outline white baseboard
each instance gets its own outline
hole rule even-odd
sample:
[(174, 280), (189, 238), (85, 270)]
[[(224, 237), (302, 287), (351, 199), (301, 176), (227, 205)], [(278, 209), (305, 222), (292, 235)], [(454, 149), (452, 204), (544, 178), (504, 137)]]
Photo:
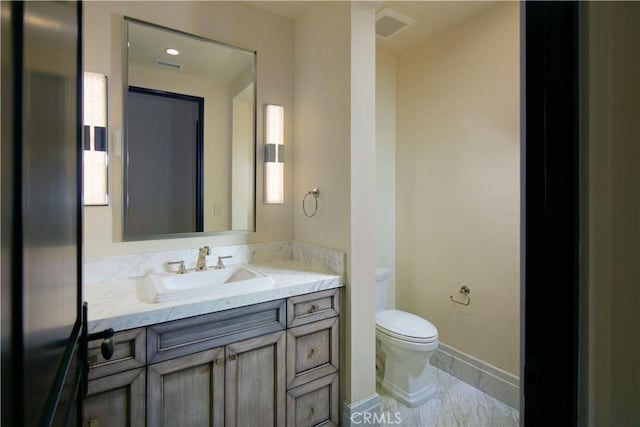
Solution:
[(520, 397), (520, 378), (450, 346), (440, 342), (437, 349), (432, 356), (430, 360), (432, 365), (450, 374), (499, 400), (515, 409), (519, 409)]
[(346, 427), (357, 426), (370, 426), (379, 427), (379, 420), (378, 416), (380, 409), (380, 399), (378, 394), (375, 393), (354, 403), (343, 402), (342, 426)]

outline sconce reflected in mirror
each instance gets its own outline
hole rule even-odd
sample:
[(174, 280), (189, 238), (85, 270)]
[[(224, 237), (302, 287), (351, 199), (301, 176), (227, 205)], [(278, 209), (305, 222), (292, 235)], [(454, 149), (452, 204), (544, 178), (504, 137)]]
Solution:
[(84, 100), (83, 139), (83, 193), (84, 205), (91, 206), (108, 206), (108, 164), (107, 113), (107, 79), (105, 75), (88, 72), (84, 72)]
[(264, 204), (284, 204), (284, 198), (284, 110), (283, 106), (267, 104), (265, 107), (265, 163), (264, 167), (265, 177), (264, 181), (265, 185)]

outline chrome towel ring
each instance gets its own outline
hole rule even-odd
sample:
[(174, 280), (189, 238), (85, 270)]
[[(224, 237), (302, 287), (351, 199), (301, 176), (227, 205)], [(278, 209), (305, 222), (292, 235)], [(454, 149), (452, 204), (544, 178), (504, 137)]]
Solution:
[[(304, 214), (308, 217), (312, 217), (316, 215), (318, 207), (318, 203), (319, 191), (318, 187), (314, 187), (314, 188), (306, 193), (303, 199), (302, 203), (302, 207)], [(305, 204), (309, 196), (313, 196), (314, 204), (313, 209), (309, 209), (307, 212), (307, 208)]]

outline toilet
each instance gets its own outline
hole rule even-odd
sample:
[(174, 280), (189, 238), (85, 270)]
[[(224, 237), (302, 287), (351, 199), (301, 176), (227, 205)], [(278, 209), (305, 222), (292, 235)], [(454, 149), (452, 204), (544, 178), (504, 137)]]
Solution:
[(416, 315), (406, 312), (393, 309), (389, 299), (390, 286), (389, 282), (390, 270), (385, 268), (376, 268), (376, 383), (383, 391), (408, 407), (416, 407), (430, 399), (435, 394), (435, 385), (432, 378), (433, 370), (429, 360), (438, 345), (438, 335), (436, 327), (428, 321)]

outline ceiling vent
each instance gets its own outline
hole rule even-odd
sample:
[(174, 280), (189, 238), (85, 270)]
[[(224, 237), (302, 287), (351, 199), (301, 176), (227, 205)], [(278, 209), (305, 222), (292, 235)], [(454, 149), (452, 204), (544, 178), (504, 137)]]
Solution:
[(376, 35), (384, 39), (388, 39), (395, 35), (415, 22), (416, 21), (395, 11), (385, 7), (376, 13)]
[(174, 63), (159, 59), (155, 58), (155, 63), (160, 66), (168, 68), (175, 70), (179, 70), (182, 68), (182, 64)]

